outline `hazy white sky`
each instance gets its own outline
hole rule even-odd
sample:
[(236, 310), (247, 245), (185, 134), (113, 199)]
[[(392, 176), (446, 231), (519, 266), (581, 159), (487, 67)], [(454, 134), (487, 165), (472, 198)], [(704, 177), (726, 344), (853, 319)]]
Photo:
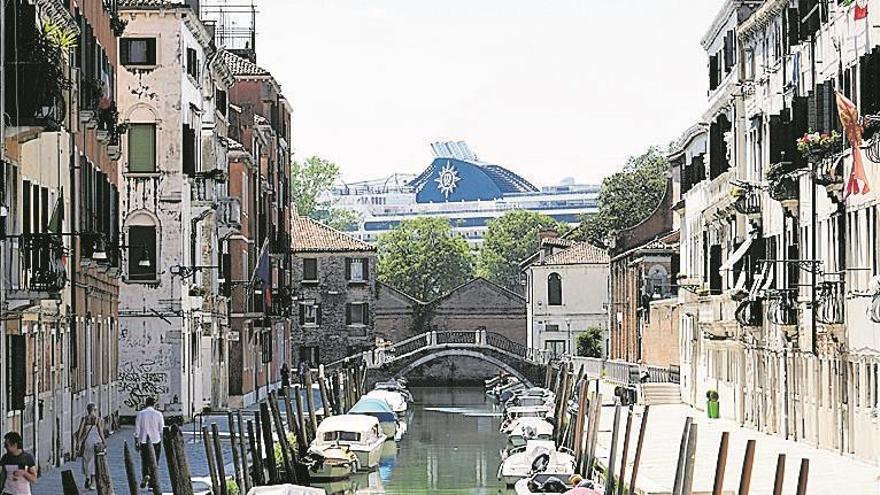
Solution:
[(482, 160), (504, 165), (541, 186), (572, 176), (580, 182), (595, 183), (651, 144), (667, 144), (698, 119), (706, 103), (706, 59), (699, 42), (721, 4), (721, 0), (632, 0), (626, 1), (574, 0), (259, 0), (257, 51), (259, 64), (273, 73), (294, 105), (293, 142), (298, 159), (315, 154), (338, 162), (347, 181), (375, 178), (395, 172), (418, 173), (431, 162), (430, 141), (464, 139)]

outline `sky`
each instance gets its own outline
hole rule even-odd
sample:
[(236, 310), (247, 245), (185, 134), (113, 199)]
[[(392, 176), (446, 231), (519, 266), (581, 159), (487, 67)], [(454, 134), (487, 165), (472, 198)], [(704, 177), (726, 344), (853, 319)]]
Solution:
[(465, 140), (481, 160), (506, 166), (540, 186), (555, 184), (568, 176), (580, 183), (595, 183), (620, 168), (627, 158), (655, 144), (665, 146), (698, 120), (706, 105), (707, 59), (699, 43), (721, 5), (722, 0), (630, 0), (625, 2), (592, 0), (257, 0), (257, 52), (259, 65), (273, 72), (293, 106), (293, 143), (296, 160), (316, 155), (338, 163), (347, 182), (421, 171), (431, 163), (431, 141)]

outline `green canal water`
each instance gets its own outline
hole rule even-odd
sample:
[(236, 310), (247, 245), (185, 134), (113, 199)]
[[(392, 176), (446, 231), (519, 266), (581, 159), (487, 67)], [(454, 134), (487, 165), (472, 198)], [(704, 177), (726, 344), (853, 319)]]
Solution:
[(347, 481), (323, 486), (329, 494), (384, 494), (395, 495), (444, 494), (494, 495), (511, 493), (497, 479), (500, 451), (506, 440), (498, 431), (501, 421), (500, 408), (487, 399), (481, 387), (410, 388), (415, 400), (408, 417), (408, 431), (400, 443), (388, 442), (379, 469), (371, 473), (359, 475)]

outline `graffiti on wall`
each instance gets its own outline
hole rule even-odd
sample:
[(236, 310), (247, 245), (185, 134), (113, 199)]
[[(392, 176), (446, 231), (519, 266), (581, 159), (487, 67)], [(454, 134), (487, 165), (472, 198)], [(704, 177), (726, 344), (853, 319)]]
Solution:
[(142, 408), (147, 397), (158, 397), (169, 392), (169, 382), (168, 373), (161, 368), (155, 361), (149, 359), (139, 364), (126, 363), (121, 366), (119, 376), (119, 385), (124, 405), (136, 411)]

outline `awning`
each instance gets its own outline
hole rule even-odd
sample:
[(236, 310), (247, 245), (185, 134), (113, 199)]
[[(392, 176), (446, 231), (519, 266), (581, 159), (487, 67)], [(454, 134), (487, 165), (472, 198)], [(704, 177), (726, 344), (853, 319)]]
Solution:
[(745, 240), (728, 258), (719, 268), (720, 271), (728, 271), (732, 269), (735, 264), (739, 262), (749, 249), (754, 239), (754, 235), (750, 235)]

